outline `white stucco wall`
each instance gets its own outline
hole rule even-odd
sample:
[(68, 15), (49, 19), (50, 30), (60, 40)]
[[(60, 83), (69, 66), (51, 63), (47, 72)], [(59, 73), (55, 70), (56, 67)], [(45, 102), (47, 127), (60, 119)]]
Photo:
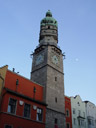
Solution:
[[(72, 117), (72, 128), (87, 128), (86, 125), (86, 113), (85, 106), (85, 102), (82, 102), (82, 101), (79, 95), (78, 95), (74, 97), (71, 97), (71, 103)], [(75, 113), (73, 113), (73, 109), (75, 109)], [(76, 120), (76, 124), (74, 124), (74, 120)], [(79, 114), (80, 111), (80, 116)], [(80, 125), (78, 124), (80, 123)], [(80, 122), (79, 121), (80, 119)]]
[(92, 103), (88, 101), (85, 101), (86, 106), (86, 110), (87, 120), (87, 127), (90, 128), (96, 128), (96, 106)]

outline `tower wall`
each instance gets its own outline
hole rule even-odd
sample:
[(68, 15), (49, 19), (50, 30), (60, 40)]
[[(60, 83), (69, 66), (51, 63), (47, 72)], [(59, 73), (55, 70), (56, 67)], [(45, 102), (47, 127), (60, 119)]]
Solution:
[(47, 108), (46, 113), (46, 128), (54, 128), (55, 119), (57, 119), (58, 128), (66, 128), (65, 121), (65, 115), (62, 113), (60, 113), (58, 112)]
[(55, 125), (58, 125), (59, 128), (65, 128), (65, 108), (64, 89), (64, 82), (63, 63), (63, 57), (61, 49), (57, 47), (58, 39), (58, 30), (57, 21), (53, 18), (51, 13), (49, 11), (47, 14), (46, 12), (46, 17), (41, 21), (39, 41), (39, 47), (36, 48), (33, 54), (33, 58), (31, 76), (31, 80), (36, 82), (44, 86), (44, 94), (43, 96), (44, 100), (48, 106), (47, 105), (46, 120), (46, 128), (54, 128)]

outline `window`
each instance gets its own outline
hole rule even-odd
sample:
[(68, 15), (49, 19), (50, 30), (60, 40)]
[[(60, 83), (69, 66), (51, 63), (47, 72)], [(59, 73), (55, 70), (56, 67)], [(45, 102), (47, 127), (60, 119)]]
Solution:
[(88, 119), (88, 124), (91, 125), (92, 123), (91, 124), (91, 119)]
[(73, 108), (73, 114), (77, 113), (75, 112), (75, 108)]
[(80, 106), (80, 104), (81, 103), (77, 102), (78, 106)]
[(48, 29), (50, 29), (50, 26), (48, 26)]
[(13, 127), (9, 125), (5, 125), (5, 128), (11, 128)]
[(11, 98), (9, 99), (8, 112), (14, 114), (16, 113), (16, 100)]
[(84, 120), (81, 120), (81, 126), (84, 126)]
[(30, 118), (30, 105), (25, 103), (24, 106), (24, 117)]
[(76, 118), (73, 118), (74, 125), (76, 125)]
[(70, 123), (66, 123), (66, 128), (70, 128)]
[(80, 126), (84, 126), (84, 120), (80, 119), (78, 121), (78, 125)]
[(57, 77), (55, 77), (55, 81), (57, 81)]
[(85, 119), (85, 112), (83, 112), (83, 116)]
[(66, 110), (66, 116), (69, 117), (69, 110)]
[(54, 122), (55, 120), (54, 124), (54, 128), (58, 128), (58, 119), (56, 117), (55, 119)]
[(36, 116), (37, 121), (42, 121), (43, 119), (43, 110), (41, 108), (37, 108), (37, 118)]
[(81, 114), (81, 111), (79, 109), (78, 111), (78, 116), (82, 115)]
[(55, 118), (55, 124), (57, 124), (58, 120), (59, 119)]
[(95, 119), (95, 123), (96, 125), (96, 121)]
[(78, 121), (78, 125), (80, 126), (80, 118)]
[(57, 97), (55, 97), (55, 101), (57, 104)]
[(92, 126), (94, 126), (94, 120), (92, 120)]

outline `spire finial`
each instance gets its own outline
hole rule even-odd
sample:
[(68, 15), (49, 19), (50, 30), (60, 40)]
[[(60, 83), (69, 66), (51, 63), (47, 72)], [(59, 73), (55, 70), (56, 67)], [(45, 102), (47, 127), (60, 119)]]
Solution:
[(46, 17), (52, 17), (52, 14), (50, 10), (49, 9), (46, 13)]

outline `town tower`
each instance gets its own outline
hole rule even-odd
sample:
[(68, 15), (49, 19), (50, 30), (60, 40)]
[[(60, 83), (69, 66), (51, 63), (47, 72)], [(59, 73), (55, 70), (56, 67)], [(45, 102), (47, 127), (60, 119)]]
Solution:
[(58, 128), (65, 128), (65, 109), (64, 90), (64, 82), (63, 63), (63, 56), (62, 51), (58, 45), (57, 46), (58, 40), (58, 24), (56, 20), (52, 17), (52, 13), (49, 11), (48, 11), (45, 18), (41, 20), (40, 27), (39, 44), (34, 51), (33, 55), (32, 66), (31, 76), (31, 80), (44, 86), (44, 100), (47, 104), (46, 119), (46, 128), (54, 128), (54, 124), (58, 126)]

